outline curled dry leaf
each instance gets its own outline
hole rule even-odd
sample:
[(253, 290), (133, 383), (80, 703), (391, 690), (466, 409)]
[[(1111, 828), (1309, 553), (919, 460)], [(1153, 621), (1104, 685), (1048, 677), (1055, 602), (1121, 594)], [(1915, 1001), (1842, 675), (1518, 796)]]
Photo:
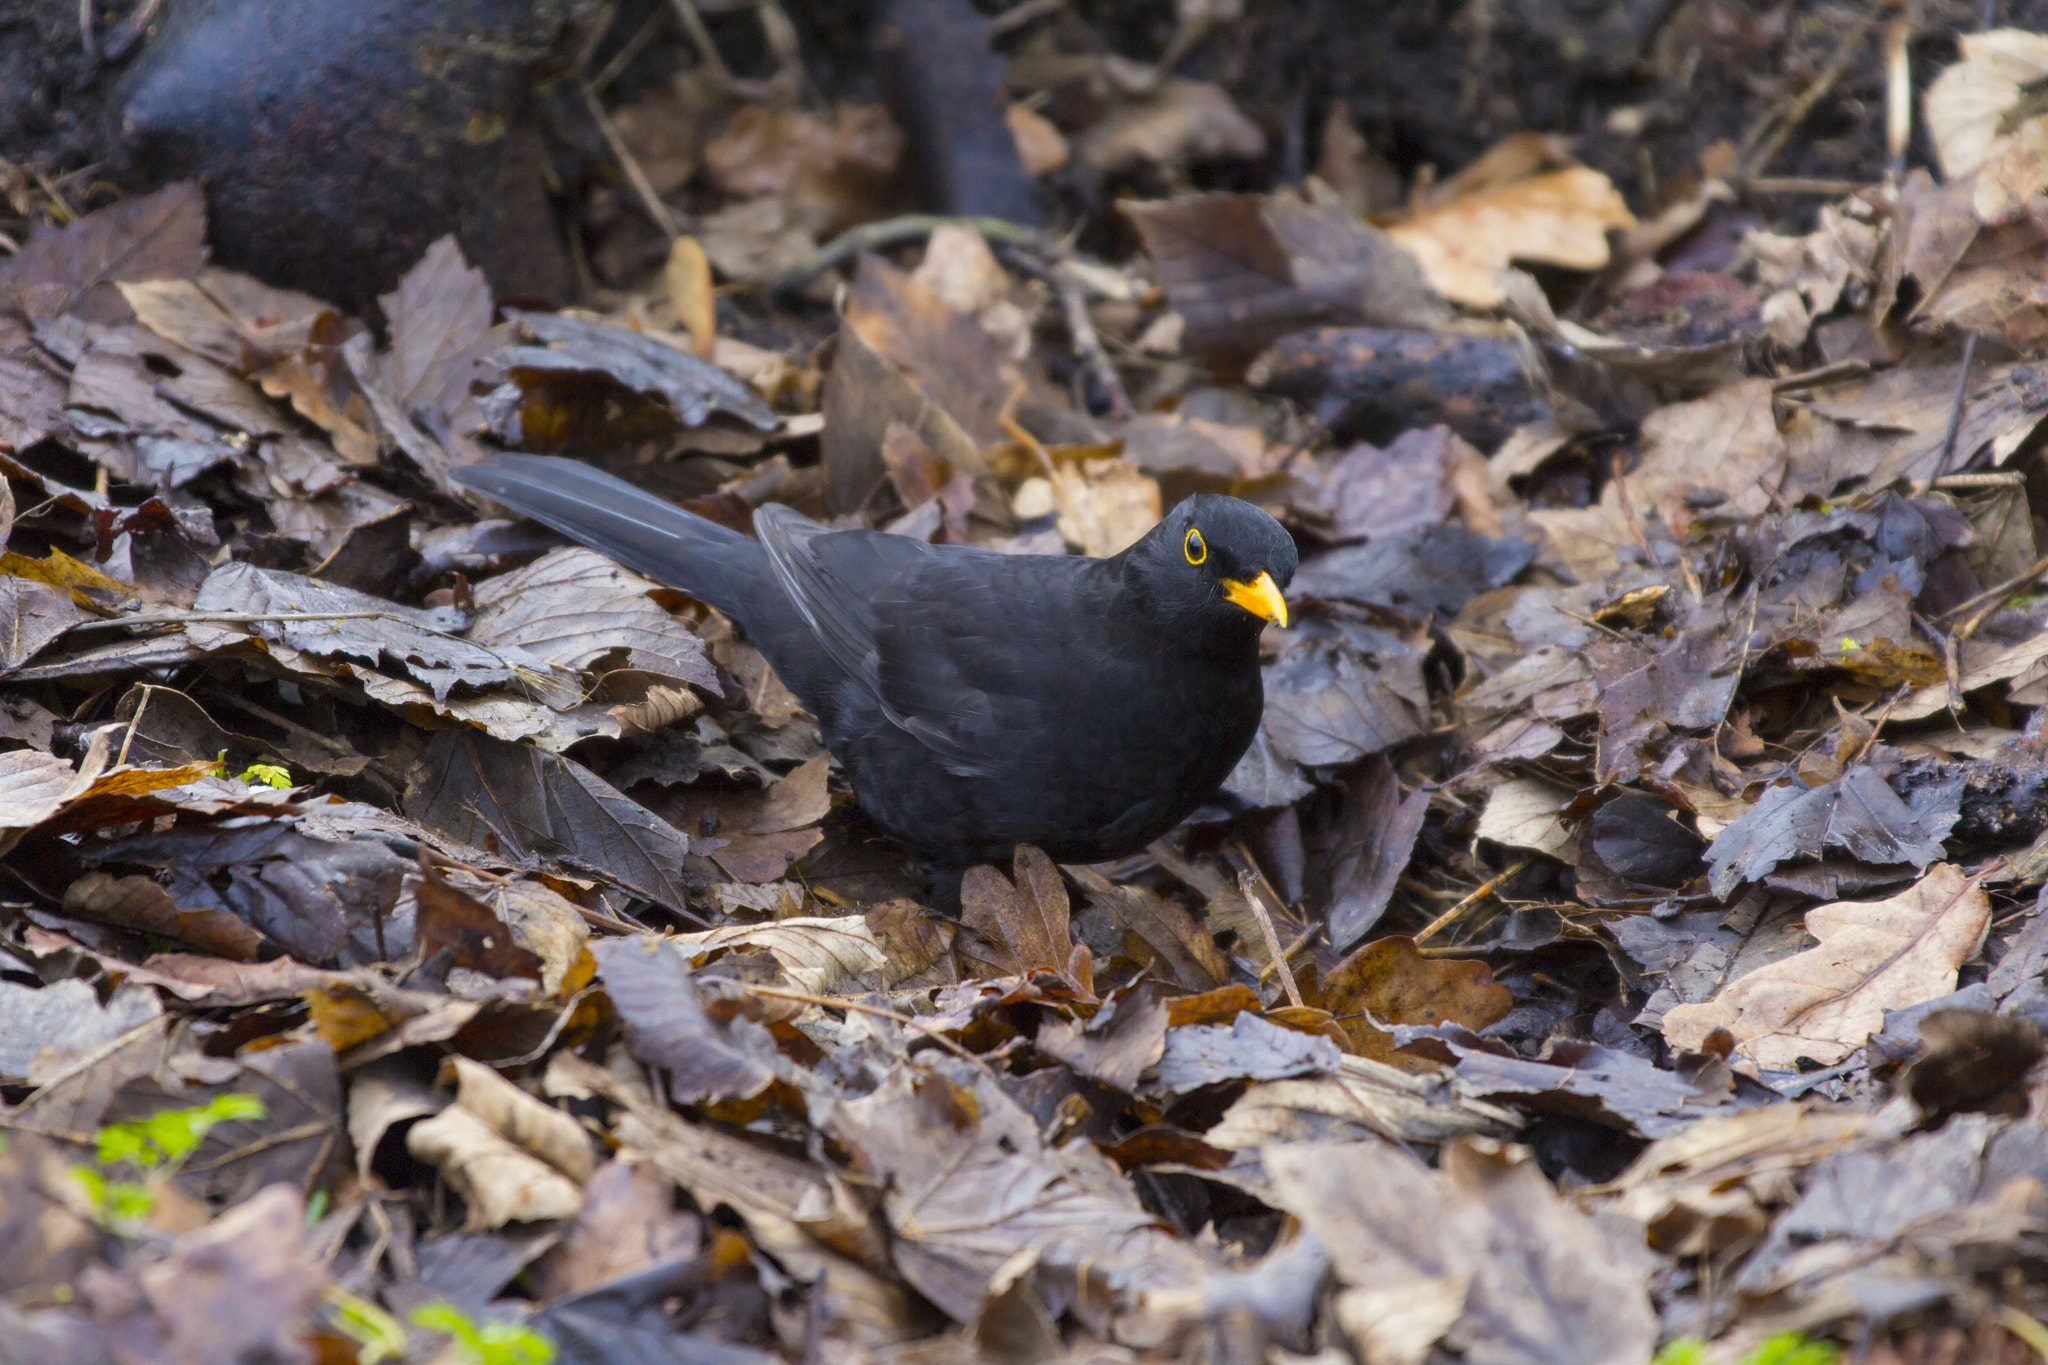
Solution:
[(1352, 1052), (1408, 1070), (1430, 1069), (1434, 1064), (1398, 1051), (1385, 1027), (1457, 1024), (1477, 1032), (1502, 1019), (1512, 1006), (1512, 997), (1482, 961), (1424, 958), (1419, 955), (1413, 939), (1403, 934), (1373, 941), (1354, 952), (1324, 978), (1317, 1004), (1339, 1018)]
[(1878, 902), (1836, 902), (1809, 910), (1804, 921), (1819, 946), (1758, 968), (1728, 985), (1710, 1002), (1676, 1006), (1664, 1016), (1664, 1035), (1674, 1048), (1697, 1051), (1715, 1029), (1726, 1029), (1736, 1039), (1738, 1055), (1757, 1068), (1791, 1070), (1805, 1057), (1826, 1065), (1840, 1061), (1884, 1026), (1884, 1012), (1935, 999), (1955, 989), (1957, 968), (1977, 952), (1989, 924), (1990, 902), (1978, 882), (1950, 863), (1940, 863), (1907, 891)]
[(457, 1103), (483, 1120), (502, 1137), (541, 1159), (580, 1185), (589, 1180), (596, 1166), (589, 1136), (571, 1115), (532, 1096), (491, 1068), (457, 1054), (444, 1065), (453, 1073), (458, 1088)]
[(405, 1135), (410, 1153), (436, 1167), (463, 1198), (468, 1208), (467, 1226), (477, 1230), (502, 1227), (509, 1223), (572, 1218), (581, 1207), (582, 1193), (578, 1185), (546, 1162), (515, 1145), (474, 1112), (459, 1103), (413, 1125)]

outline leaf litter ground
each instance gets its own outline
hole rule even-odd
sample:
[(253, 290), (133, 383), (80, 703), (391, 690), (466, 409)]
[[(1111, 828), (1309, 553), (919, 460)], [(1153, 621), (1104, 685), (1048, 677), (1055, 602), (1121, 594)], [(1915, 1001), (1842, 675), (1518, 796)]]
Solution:
[[(1733, 148), (1709, 148), (1690, 187), (1636, 208), (1557, 140), (1522, 135), (1367, 219), (1368, 148), (1334, 123), (1306, 194), (1175, 194), (1121, 210), (1139, 254), (1107, 263), (1049, 237), (946, 223), (846, 267), (836, 312), (773, 291), (822, 287), (815, 232), (857, 214), (829, 173), (877, 152), (864, 116), (749, 105), (701, 148), (706, 194), (649, 289), (557, 315), (500, 306), (451, 239), (433, 246), (368, 320), (206, 263), (203, 197), (184, 185), (40, 230), (0, 265), (0, 852), (9, 875), (0, 940), (0, 1358), (129, 1361), (374, 1360), (526, 1326), (566, 1360), (1640, 1362), (1682, 1337), (1731, 1362), (1787, 1331), (1860, 1343), (1872, 1361), (2021, 1359), (2045, 1341), (2041, 1024), (2048, 1021), (2048, 600), (2036, 594), (2043, 323), (2038, 35), (1969, 36), (1922, 111), (1938, 161), (1768, 230), (1742, 203)], [(1136, 859), (1060, 869), (1034, 848), (967, 874), (956, 919), (860, 820), (801, 708), (731, 625), (683, 595), (464, 498), (449, 471), (505, 447), (592, 458), (732, 525), (765, 500), (921, 538), (1026, 553), (1114, 553), (1189, 491), (1232, 491), (1273, 509), (1304, 546), (1295, 629), (1268, 637), (1266, 723), (1216, 806)], [(1134, 86), (1077, 136), (1011, 119), (1046, 169), (1072, 154), (1107, 175), (1261, 153), (1264, 137), (1218, 85)], [(156, 1126), (185, 1132), (177, 1158), (137, 1163), (106, 1144)]]

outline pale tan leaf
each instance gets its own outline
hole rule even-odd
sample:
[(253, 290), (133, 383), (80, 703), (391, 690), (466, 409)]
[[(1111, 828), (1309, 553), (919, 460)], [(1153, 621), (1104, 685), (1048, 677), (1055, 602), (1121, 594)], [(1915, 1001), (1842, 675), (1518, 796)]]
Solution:
[(1884, 1026), (1884, 1011), (1905, 1008), (1954, 991), (1959, 967), (1978, 950), (1989, 924), (1989, 900), (1979, 885), (1952, 864), (1941, 863), (1908, 890), (1879, 902), (1835, 902), (1808, 911), (1804, 922), (1819, 946), (1763, 966), (1725, 987), (1713, 1001), (1676, 1006), (1662, 1021), (1666, 1039), (1675, 1049), (1698, 1050), (1712, 1029), (1725, 1028), (1736, 1038), (1740, 1056), (1759, 1068), (1788, 1071), (1806, 1057), (1826, 1065), (1842, 1060)]
[(1492, 307), (1506, 296), (1492, 275), (1518, 259), (1588, 271), (1604, 267), (1609, 261), (1608, 228), (1630, 228), (1637, 222), (1606, 175), (1586, 167), (1577, 166), (1540, 174), (1504, 187), (1489, 188), (1451, 200), (1387, 229), (1390, 236), (1416, 254), (1430, 283), (1448, 299), (1477, 307)]
[(2048, 75), (2048, 36), (2012, 28), (1958, 36), (1963, 59), (1943, 69), (1929, 86), (1923, 100), (1923, 114), (1946, 180), (1954, 181), (1986, 164), (2002, 134), (2005, 117), (2019, 103), (2023, 91)]
[(414, 1156), (435, 1166), (462, 1197), (468, 1208), (468, 1227), (473, 1230), (492, 1229), (509, 1223), (571, 1218), (581, 1209), (582, 1193), (576, 1183), (539, 1158), (515, 1146), (475, 1113), (459, 1104), (413, 1125), (406, 1135), (407, 1148)]
[(674, 935), (669, 939), (693, 964), (717, 950), (745, 947), (761, 948), (773, 955), (789, 985), (810, 994), (827, 994), (847, 981), (864, 982), (886, 969), (888, 962), (867, 921), (858, 915), (841, 917), (796, 917), (760, 925), (727, 926), (703, 932)]
[(693, 237), (684, 234), (673, 241), (663, 272), (664, 289), (677, 321), (689, 334), (692, 352), (702, 359), (712, 359), (716, 339), (714, 290), (710, 262), (702, 245)]
[(579, 1184), (587, 1182), (596, 1166), (589, 1137), (575, 1118), (525, 1092), (490, 1067), (458, 1055), (450, 1057), (443, 1067), (452, 1070), (458, 1089), (457, 1103), (483, 1120), (502, 1137), (541, 1159)]
[(1559, 858), (1565, 857), (1571, 833), (1562, 821), (1562, 813), (1575, 797), (1572, 791), (1538, 779), (1520, 778), (1501, 783), (1489, 793), (1476, 830), (1478, 837), (1512, 847), (1527, 848)]

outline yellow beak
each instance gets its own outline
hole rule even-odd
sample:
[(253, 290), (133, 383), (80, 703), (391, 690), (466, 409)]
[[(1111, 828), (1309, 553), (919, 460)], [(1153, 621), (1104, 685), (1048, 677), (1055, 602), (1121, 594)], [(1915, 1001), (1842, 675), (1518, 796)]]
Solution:
[(1250, 582), (1222, 579), (1222, 585), (1227, 599), (1256, 616), (1276, 623), (1284, 629), (1289, 625), (1289, 611), (1281, 591), (1269, 573), (1263, 572)]

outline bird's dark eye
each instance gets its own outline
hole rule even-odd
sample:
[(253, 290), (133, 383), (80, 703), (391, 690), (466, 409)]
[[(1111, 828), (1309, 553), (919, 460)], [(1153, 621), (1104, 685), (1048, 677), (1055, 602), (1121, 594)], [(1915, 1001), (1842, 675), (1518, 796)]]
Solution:
[(1186, 535), (1184, 543), (1185, 557), (1190, 564), (1199, 566), (1205, 562), (1208, 554), (1206, 544), (1199, 530), (1191, 528)]

